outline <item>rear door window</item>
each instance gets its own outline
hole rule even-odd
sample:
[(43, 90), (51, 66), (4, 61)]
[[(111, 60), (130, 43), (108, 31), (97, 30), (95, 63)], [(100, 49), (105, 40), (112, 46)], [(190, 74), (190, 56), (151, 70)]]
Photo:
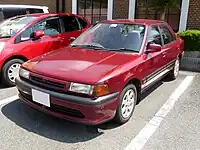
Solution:
[(168, 44), (176, 40), (175, 39), (175, 38), (170, 30), (167, 25), (163, 24), (159, 26), (161, 27), (160, 28), (162, 36), (164, 41), (164, 45)]
[(80, 30), (79, 24), (77, 20), (74, 16), (64, 16), (60, 18), (63, 20), (64, 26), (64, 32), (70, 32)]

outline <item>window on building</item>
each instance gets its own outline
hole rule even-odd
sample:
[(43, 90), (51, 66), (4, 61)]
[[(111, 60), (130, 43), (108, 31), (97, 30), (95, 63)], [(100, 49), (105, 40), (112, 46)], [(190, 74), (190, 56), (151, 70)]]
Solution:
[(78, 14), (84, 16), (84, 18), (86, 18), (93, 24), (94, 24), (98, 21), (102, 20), (106, 20), (107, 18), (107, 6), (108, 0), (78, 0)]
[[(154, 19), (159, 20), (160, 18), (161, 12), (155, 11), (155, 10), (152, 4), (154, 0), (136, 0), (136, 14), (135, 18), (140, 19)], [(178, 0), (177, 2), (178, 4), (177, 8), (170, 8), (166, 10), (165, 21), (167, 21), (172, 27), (175, 32), (177, 32), (179, 28), (180, 15), (181, 9), (182, 0)]]

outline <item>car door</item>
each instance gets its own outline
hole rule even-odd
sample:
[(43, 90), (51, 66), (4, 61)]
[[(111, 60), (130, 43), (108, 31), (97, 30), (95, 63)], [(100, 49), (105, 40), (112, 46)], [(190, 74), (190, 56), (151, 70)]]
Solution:
[(70, 39), (71, 37), (76, 38), (83, 32), (82, 28), (80, 26), (78, 21), (75, 16), (61, 16), (61, 24), (63, 25), (61, 25), (63, 28), (62, 34), (65, 45), (66, 46), (68, 46), (70, 43)]
[[(16, 48), (21, 49), (20, 51), (24, 54), (25, 54), (30, 57), (28, 58), (33, 58), (54, 50), (56, 50), (62, 47), (63, 47), (63, 43), (62, 39), (61, 28), (60, 24), (59, 17), (49, 17), (47, 18), (42, 20), (24, 30), (17, 38), (17, 43), (15, 47)], [(44, 36), (39, 39), (35, 40), (32, 40), (30, 37), (31, 33), (32, 33), (35, 31), (40, 31), (38, 30), (43, 30), (44, 32)]]
[[(144, 61), (142, 65), (143, 69), (143, 85), (144, 87), (150, 84), (154, 77), (158, 76), (162, 71), (163, 64), (162, 61), (162, 52), (160, 51), (156, 52), (154, 52), (143, 55), (143, 61)], [(163, 45), (163, 43), (161, 37), (160, 31), (158, 27), (158, 25), (153, 25), (148, 28), (148, 33), (146, 41), (147, 41), (146, 45), (146, 49), (147, 51), (148, 44), (152, 43), (161, 45), (162, 47)]]
[(168, 25), (164, 24), (160, 24), (159, 26), (161, 33), (164, 45), (162, 51), (162, 55), (164, 64), (167, 65), (173, 65), (174, 61), (176, 58), (178, 54), (176, 50), (177, 49), (180, 47), (177, 47), (176, 39), (172, 32), (169, 28)]

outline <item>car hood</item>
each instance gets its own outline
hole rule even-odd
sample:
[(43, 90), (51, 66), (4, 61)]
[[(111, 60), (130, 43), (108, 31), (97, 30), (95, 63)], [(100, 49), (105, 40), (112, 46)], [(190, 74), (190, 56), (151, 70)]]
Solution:
[(7, 42), (9, 39), (10, 38), (0, 38), (0, 42)]
[(115, 69), (120, 66), (128, 62), (132, 61), (138, 57), (138, 55), (134, 54), (126, 54), (115, 52), (109, 52), (94, 50), (79, 49), (71, 48), (64, 49), (55, 51), (44, 56), (39, 57), (33, 61), (37, 62), (32, 68), (33, 72), (58, 79), (69, 81), (92, 84), (100, 80), (101, 78), (110, 73)]

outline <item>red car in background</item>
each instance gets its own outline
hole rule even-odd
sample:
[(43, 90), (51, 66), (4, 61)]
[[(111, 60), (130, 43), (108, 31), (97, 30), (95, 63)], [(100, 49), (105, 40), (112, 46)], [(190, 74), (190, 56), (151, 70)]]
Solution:
[(180, 60), (183, 56), (184, 43), (183, 40), (176, 36), (171, 27), (165, 22), (153, 20), (109, 20), (99, 22), (80, 36), (67, 47), (51, 53), (45, 56), (38, 57), (23, 64), (19, 72), (20, 76), (16, 78), (16, 84), (19, 91), (19, 96), (24, 102), (33, 107), (44, 112), (69, 120), (92, 125), (100, 124), (114, 118), (119, 123), (124, 123), (128, 121), (132, 115), (136, 104), (140, 99), (142, 93), (147, 89), (168, 74), (169, 78), (175, 80), (179, 73)]
[(58, 14), (51, 14), (47, 13), (47, 14), (41, 13), (43, 14), (36, 14), (24, 15), (13, 17), (4, 21), (0, 23), (0, 66), (1, 76), (2, 80), (5, 84), (10, 86), (15, 85), (15, 79), (18, 75), (19, 69), (21, 64), (26, 61), (33, 58), (57, 49), (67, 46), (71, 43), (71, 39), (77, 38), (83, 32), (90, 27), (90, 23), (82, 17), (77, 15), (64, 13)]

